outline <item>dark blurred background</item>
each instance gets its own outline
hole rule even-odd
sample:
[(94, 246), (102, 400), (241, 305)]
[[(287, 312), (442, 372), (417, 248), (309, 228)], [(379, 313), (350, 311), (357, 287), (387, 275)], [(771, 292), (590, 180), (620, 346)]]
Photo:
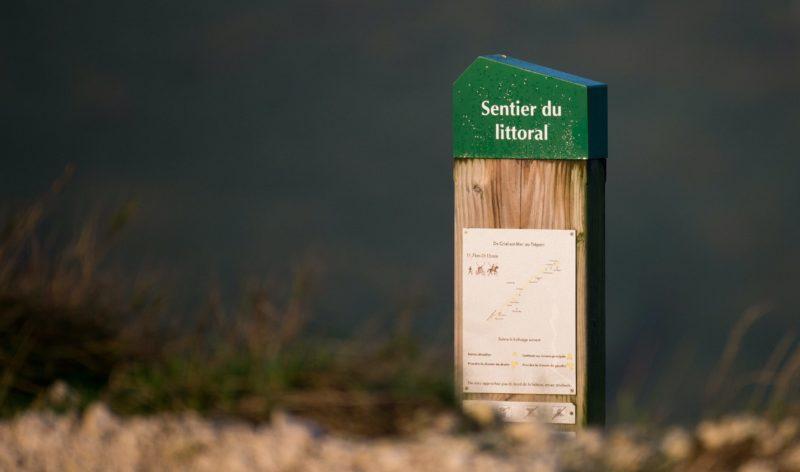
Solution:
[(0, 18), (0, 91), (3, 161), (0, 194), (5, 208), (37, 198), (70, 162), (77, 170), (61, 199), (58, 221), (134, 199), (139, 211), (122, 240), (118, 264), (132, 271), (144, 266), (166, 270), (176, 299), (195, 304), (207, 286), (219, 288), (223, 298), (235, 299), (247, 278), (287, 274), (300, 263), (321, 268), (314, 308), (317, 329), (344, 336), (369, 319), (389, 324), (400, 313), (413, 312), (416, 332), (429, 343), (447, 347), (452, 339), (452, 194), (450, 136), (450, 86), (478, 54), (502, 53), (608, 83), (610, 136), (607, 190), (607, 385), (612, 420), (623, 417), (632, 402), (667, 409), (677, 416), (696, 412), (703, 383), (712, 375), (732, 326), (749, 308), (768, 312), (748, 331), (732, 369), (743, 372), (760, 369), (783, 334), (799, 328), (800, 150), (800, 1), (697, 1), (491, 2), (463, 1), (435, 2), (23, 2), (6, 5)]

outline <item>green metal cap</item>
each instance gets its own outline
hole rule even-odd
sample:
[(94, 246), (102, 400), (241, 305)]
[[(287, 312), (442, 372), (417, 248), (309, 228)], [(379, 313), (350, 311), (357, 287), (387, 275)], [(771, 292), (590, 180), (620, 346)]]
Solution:
[(453, 153), (455, 158), (573, 159), (607, 158), (607, 85), (601, 83), (501, 55), (479, 56), (455, 82), (453, 88)]

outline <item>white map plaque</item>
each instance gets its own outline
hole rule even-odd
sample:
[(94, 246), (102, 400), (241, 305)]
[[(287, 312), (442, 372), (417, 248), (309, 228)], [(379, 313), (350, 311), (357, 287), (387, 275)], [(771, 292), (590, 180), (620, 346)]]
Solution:
[(465, 228), (463, 232), (462, 273), (463, 300), (462, 338), (463, 392), (470, 393), (576, 394), (576, 279), (575, 230)]

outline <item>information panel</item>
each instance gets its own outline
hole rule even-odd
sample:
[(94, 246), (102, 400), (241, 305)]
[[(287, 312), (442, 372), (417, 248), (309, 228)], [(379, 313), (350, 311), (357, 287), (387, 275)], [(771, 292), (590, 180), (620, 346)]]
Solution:
[(576, 394), (576, 246), (575, 231), (567, 230), (464, 228), (463, 233), (462, 265), (463, 301), (462, 339), (463, 347), (463, 392), (471, 393)]

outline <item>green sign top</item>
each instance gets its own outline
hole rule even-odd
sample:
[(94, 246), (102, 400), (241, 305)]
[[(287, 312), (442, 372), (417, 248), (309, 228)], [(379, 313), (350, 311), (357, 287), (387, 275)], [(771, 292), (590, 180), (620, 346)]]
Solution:
[(453, 88), (453, 152), (455, 158), (575, 159), (607, 158), (607, 88), (605, 84), (582, 78), (501, 55), (478, 57), (455, 82)]

